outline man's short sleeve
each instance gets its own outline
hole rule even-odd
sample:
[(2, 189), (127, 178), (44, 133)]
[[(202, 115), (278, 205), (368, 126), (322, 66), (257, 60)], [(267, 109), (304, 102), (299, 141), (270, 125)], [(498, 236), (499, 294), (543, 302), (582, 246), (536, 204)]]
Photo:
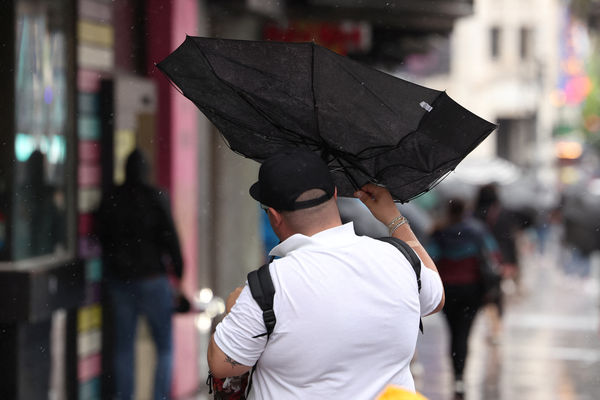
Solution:
[(421, 280), (422, 286), (420, 296), (421, 315), (423, 316), (428, 314), (435, 310), (442, 300), (443, 286), (441, 279), (438, 273), (426, 267), (422, 263), (421, 268)]
[(256, 338), (253, 337), (267, 332), (262, 317), (262, 311), (252, 296), (247, 283), (228, 315), (217, 325), (214, 337), (215, 342), (220, 349), (227, 355), (236, 361), (246, 366), (253, 366), (261, 355), (266, 345), (267, 335)]

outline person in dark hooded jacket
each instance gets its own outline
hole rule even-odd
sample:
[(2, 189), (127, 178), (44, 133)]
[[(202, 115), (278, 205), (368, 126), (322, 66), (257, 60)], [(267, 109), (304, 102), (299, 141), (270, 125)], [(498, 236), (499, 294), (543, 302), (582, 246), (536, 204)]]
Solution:
[(170, 390), (172, 369), (172, 329), (171, 320), (174, 308), (174, 292), (168, 276), (173, 275), (178, 282), (182, 278), (183, 262), (178, 237), (171, 213), (167, 194), (148, 184), (149, 166), (142, 152), (136, 149), (129, 155), (126, 165), (126, 178), (123, 184), (115, 187), (104, 196), (98, 212), (98, 232), (103, 251), (103, 258), (113, 321), (114, 390), (114, 399), (133, 399), (134, 377), (134, 347), (138, 315), (144, 315), (148, 322), (157, 351), (157, 361), (154, 383), (154, 399), (168, 399)]

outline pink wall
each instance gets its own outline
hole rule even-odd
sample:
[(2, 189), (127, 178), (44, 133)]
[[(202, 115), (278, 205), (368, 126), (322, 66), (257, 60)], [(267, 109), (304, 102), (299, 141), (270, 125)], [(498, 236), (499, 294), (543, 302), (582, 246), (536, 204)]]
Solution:
[[(198, 181), (198, 111), (196, 107), (173, 88), (159, 70), (153, 67), (154, 63), (159, 62), (184, 41), (186, 34), (194, 35), (197, 30), (198, 20), (197, 4), (195, 0), (175, 0), (168, 2), (160, 0), (149, 0), (147, 4), (148, 16), (148, 43), (147, 54), (151, 65), (148, 69), (150, 76), (156, 80), (159, 91), (158, 136), (157, 162), (158, 166), (158, 183), (170, 191), (174, 216), (181, 242), (185, 263), (183, 288), (189, 296), (197, 289)], [(177, 316), (175, 322), (175, 365), (173, 373), (173, 395), (178, 396), (191, 393), (198, 388), (201, 379), (198, 375), (198, 359), (196, 342), (197, 336), (195, 331), (192, 316)]]

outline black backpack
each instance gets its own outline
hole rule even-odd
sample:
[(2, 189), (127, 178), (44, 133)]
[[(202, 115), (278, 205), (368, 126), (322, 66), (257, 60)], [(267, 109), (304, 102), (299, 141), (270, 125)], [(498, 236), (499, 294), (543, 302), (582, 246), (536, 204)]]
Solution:
[[(267, 332), (254, 337), (268, 336), (272, 333), (276, 323), (276, 317), (273, 308), (273, 300), (275, 291), (269, 270), (270, 262), (251, 272), (247, 276), (250, 291), (253, 297), (263, 312), (263, 318)], [(416, 275), (419, 294), (421, 290), (421, 281), (420, 277), (421, 269), (421, 262), (415, 252), (408, 244), (401, 240), (393, 237), (383, 237), (377, 239), (391, 244), (397, 248), (407, 259), (410, 263)], [(418, 328), (423, 332), (423, 326), (421, 320)]]

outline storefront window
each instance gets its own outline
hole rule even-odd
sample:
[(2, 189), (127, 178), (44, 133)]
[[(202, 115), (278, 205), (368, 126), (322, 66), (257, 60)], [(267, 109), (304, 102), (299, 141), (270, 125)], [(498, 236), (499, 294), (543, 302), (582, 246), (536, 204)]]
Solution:
[(69, 108), (67, 58), (67, 18), (69, 14), (67, 0), (26, 0), (17, 2), (16, 22), (15, 87), (15, 126), (14, 157), (15, 161), (12, 253), (15, 260), (67, 251), (67, 198), (71, 190), (67, 175), (67, 138)]

